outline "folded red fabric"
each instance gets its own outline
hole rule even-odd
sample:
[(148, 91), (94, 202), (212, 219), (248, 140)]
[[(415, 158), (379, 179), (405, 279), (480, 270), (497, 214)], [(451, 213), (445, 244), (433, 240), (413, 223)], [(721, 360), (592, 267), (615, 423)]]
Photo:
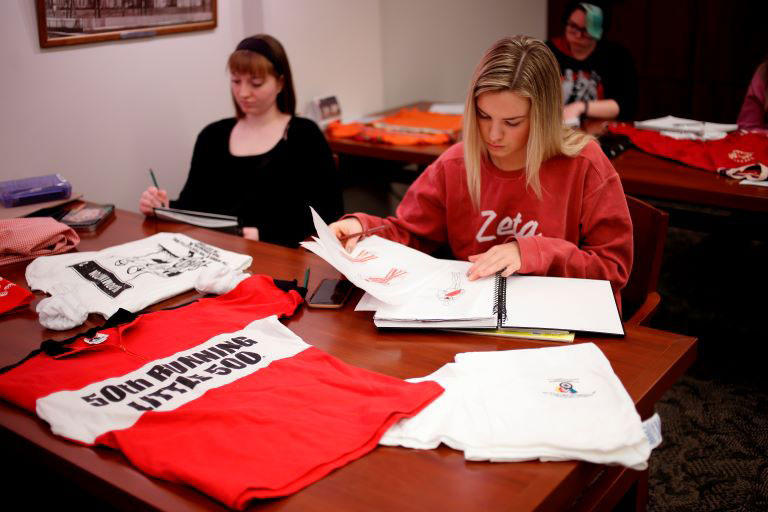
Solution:
[[(768, 166), (768, 134), (757, 132), (731, 132), (724, 139), (714, 140), (689, 140), (672, 138), (655, 131), (639, 129), (625, 123), (612, 123), (609, 127), (610, 131), (628, 136), (634, 145), (645, 152), (675, 160), (690, 166), (715, 172), (738, 178), (746, 177), (743, 171), (744, 166)], [(764, 180), (768, 177), (759, 172), (750, 178), (754, 180)], [(728, 172), (733, 170), (742, 170), (742, 173)]]
[(32, 299), (35, 296), (27, 290), (0, 276), (0, 314), (7, 312), (20, 306), (28, 304)]
[(0, 265), (28, 260), (39, 256), (59, 254), (73, 249), (79, 242), (80, 238), (72, 228), (49, 217), (42, 217), (38, 218), (24, 218), (0, 220)]

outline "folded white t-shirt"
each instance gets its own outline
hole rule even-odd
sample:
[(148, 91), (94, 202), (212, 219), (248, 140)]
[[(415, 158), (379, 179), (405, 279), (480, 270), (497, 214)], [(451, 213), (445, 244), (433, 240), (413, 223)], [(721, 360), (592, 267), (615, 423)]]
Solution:
[(413, 418), (398, 422), (382, 437), (381, 444), (424, 449), (434, 448), (441, 443), (463, 451), (467, 460), (513, 461), (532, 460), (582, 460), (606, 464), (620, 464), (637, 469), (646, 469), (650, 448), (632, 400), (600, 350), (592, 343), (562, 347), (492, 352), (463, 353), (431, 375), (411, 381), (434, 380), (445, 388), (444, 394)]

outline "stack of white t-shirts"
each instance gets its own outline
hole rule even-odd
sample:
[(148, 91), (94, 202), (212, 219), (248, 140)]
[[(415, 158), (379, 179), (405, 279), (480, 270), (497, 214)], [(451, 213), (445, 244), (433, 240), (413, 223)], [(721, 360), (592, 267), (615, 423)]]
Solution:
[(538, 459), (543, 461), (580, 460), (604, 464), (619, 464), (639, 470), (646, 469), (651, 448), (632, 400), (612, 369), (608, 360), (593, 343), (562, 347), (492, 352), (460, 353), (455, 358), (456, 362), (447, 364), (429, 376), (409, 380), (413, 382), (435, 380), (445, 389), (444, 394), (413, 418), (401, 421), (388, 430), (380, 444), (432, 450), (441, 443), (464, 452), (466, 460), (487, 460), (495, 462), (509, 462)]
[[(199, 241), (179, 233), (158, 233), (149, 237), (109, 248), (96, 252), (81, 252), (36, 258), (26, 269), (26, 278), (30, 288), (50, 293), (53, 299), (66, 296), (84, 313), (98, 313), (105, 317), (110, 317), (120, 308), (136, 312), (148, 306), (192, 289), (200, 275), (210, 267), (223, 266), (238, 271), (248, 268), (253, 260), (250, 256), (227, 251)], [(68, 326), (79, 325), (84, 319), (84, 315), (81, 320)]]

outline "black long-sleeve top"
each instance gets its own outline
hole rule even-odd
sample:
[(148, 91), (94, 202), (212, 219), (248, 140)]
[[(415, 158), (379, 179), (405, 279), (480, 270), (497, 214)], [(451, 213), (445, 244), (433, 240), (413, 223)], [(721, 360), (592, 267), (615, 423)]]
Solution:
[(272, 149), (263, 154), (251, 156), (233, 156), (229, 150), (230, 135), (237, 121), (233, 118), (222, 119), (207, 126), (200, 133), (195, 144), (188, 179), (177, 200), (170, 202), (170, 207), (238, 216), (244, 226), (258, 228), (260, 240), (292, 247), (315, 231), (309, 209), (311, 205), (327, 223), (338, 219), (342, 213), (342, 202), (335, 164), (329, 147), (322, 133), (313, 121), (294, 116), (290, 121), (284, 136)]
[(564, 104), (585, 100), (614, 99), (619, 105), (618, 118), (624, 120), (634, 120), (636, 111), (637, 93), (637, 77), (634, 62), (629, 52), (621, 45), (608, 41), (599, 41), (594, 51), (585, 60), (578, 60), (573, 57), (564, 38), (560, 37), (546, 42), (559, 63), (562, 80)]

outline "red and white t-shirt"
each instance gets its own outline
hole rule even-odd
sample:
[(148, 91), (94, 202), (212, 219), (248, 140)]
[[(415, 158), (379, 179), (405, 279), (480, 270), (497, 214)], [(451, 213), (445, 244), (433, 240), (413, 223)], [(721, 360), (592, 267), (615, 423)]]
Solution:
[(202, 299), (186, 307), (141, 315), (131, 322), (87, 333), (59, 351), (42, 352), (0, 375), (0, 396), (35, 413), (50, 424), (54, 433), (86, 445), (105, 445), (122, 451), (136, 467), (154, 476), (191, 485), (234, 508), (243, 509), (250, 499), (283, 496), (297, 491), (334, 470), (374, 449), (383, 433), (397, 420), (414, 415), (444, 391), (435, 382), (411, 383), (351, 366), (305, 343), (277, 320), (277, 316), (291, 315), (302, 300), (295, 291), (283, 292), (267, 276), (254, 276), (242, 282), (233, 292), (214, 298)]

